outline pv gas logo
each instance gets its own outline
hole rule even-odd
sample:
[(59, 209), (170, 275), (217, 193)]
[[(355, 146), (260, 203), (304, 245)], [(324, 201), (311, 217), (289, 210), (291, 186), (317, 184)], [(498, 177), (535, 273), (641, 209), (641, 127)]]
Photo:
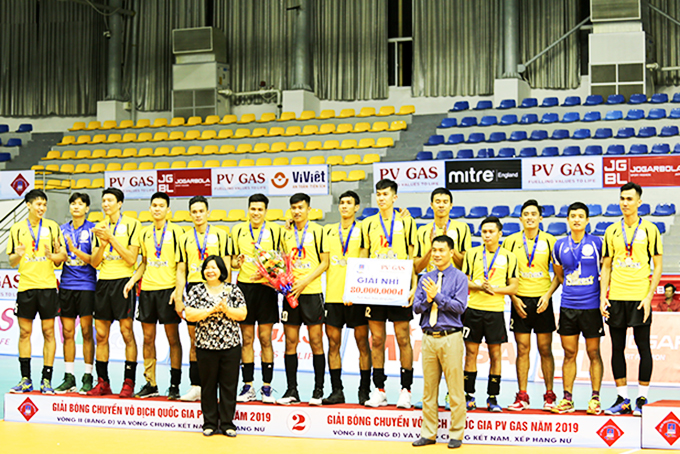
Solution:
[(20, 196), (27, 190), (30, 184), (20, 173), (12, 182), (10, 185), (15, 192)]

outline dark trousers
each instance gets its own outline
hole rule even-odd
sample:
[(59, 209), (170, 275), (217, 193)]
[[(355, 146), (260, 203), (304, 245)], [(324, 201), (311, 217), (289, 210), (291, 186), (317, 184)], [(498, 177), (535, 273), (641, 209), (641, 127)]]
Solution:
[[(196, 349), (201, 385), (201, 406), (204, 420), (203, 429), (221, 430), (236, 429), (233, 420), (235, 412), (237, 389), (239, 378), (239, 368), (241, 357), (241, 345), (230, 349), (220, 350)], [(219, 387), (219, 404), (218, 401), (218, 385)]]

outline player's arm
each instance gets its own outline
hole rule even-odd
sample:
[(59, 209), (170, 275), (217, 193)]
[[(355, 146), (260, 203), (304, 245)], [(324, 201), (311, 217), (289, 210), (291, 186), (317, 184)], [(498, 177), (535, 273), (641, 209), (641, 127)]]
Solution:
[(516, 295), (518, 289), (519, 283), (519, 279), (515, 277), (512, 277), (507, 280), (507, 284), (505, 287), (493, 288), (494, 293), (504, 295)]
[(603, 316), (607, 318), (609, 317), (609, 313), (607, 309), (610, 305), (608, 298), (608, 293), (611, 275), (612, 259), (611, 257), (603, 257), (602, 262), (600, 277), (600, 310)]
[(25, 245), (21, 244), (15, 236), (14, 232), (10, 232), (10, 236), (8, 242), (7, 251), (9, 262), (11, 267), (17, 267), (20, 263), (23, 256), (25, 255), (26, 249)]
[(651, 311), (651, 302), (654, 295), (655, 291), (659, 284), (662, 274), (662, 255), (654, 255), (652, 259), (653, 261), (654, 268), (651, 280), (648, 294), (640, 303), (637, 308), (638, 310), (642, 309), (644, 312), (644, 317), (643, 322), (649, 318)]
[(144, 256), (142, 256), (142, 260), (140, 265), (137, 269), (133, 275), (128, 281), (124, 287), (123, 293), (126, 298), (131, 290), (134, 288), (135, 284), (141, 280), (143, 276), (147, 266), (147, 258)]
[(83, 262), (87, 264), (92, 264), (92, 254), (88, 254), (84, 252), (75, 246), (70, 236), (66, 236), (66, 241), (68, 245), (68, 249), (72, 252)]
[[(553, 269), (555, 276), (554, 280), (553, 278), (553, 284), (557, 279), (559, 282), (558, 286), (564, 283), (564, 271), (562, 266), (557, 264), (558, 263), (553, 263)], [(553, 289), (553, 294), (554, 292), (557, 288), (556, 286), (554, 291)], [(552, 290), (552, 285), (551, 288)]]
[[(51, 261), (57, 266), (61, 265), (68, 257), (66, 251), (62, 234), (61, 229), (57, 227), (52, 244), (53, 245), (45, 245), (45, 250), (44, 248), (46, 258)], [(50, 228), (50, 232), (53, 233), (51, 229)]]
[(171, 296), (169, 304), (174, 304), (175, 310), (177, 314), (181, 317), (182, 313), (185, 309), (185, 305), (183, 301), (183, 294), (186, 283), (186, 262), (178, 262), (176, 270), (176, 283), (175, 290)]

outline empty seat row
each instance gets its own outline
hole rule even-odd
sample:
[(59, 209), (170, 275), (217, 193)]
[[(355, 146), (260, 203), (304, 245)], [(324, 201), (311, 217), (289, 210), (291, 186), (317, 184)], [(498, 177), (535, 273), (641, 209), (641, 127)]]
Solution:
[[(33, 128), (32, 124), (20, 124), (18, 128), (15, 132), (17, 133), (21, 133), (32, 132)], [(0, 134), (2, 133), (6, 133), (10, 132), (10, 130), (9, 125), (5, 124), (0, 124)]]
[[(22, 140), (18, 138), (12, 138), (8, 139), (4, 146), (7, 147), (18, 147), (22, 146)], [(0, 145), (2, 145), (2, 141), (0, 139)]]

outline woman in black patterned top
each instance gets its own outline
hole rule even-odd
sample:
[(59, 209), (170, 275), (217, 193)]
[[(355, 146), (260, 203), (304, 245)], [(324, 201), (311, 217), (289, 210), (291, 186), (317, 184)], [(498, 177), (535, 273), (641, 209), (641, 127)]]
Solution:
[[(220, 432), (231, 437), (236, 437), (235, 426), (232, 421), (235, 412), (237, 387), (239, 379), (239, 367), (241, 355), (241, 340), (238, 322), (246, 318), (247, 312), (244, 296), (238, 287), (227, 282), (229, 276), (223, 258), (212, 255), (205, 259), (202, 268), (202, 274), (205, 282), (193, 287), (189, 293), (186, 303), (186, 321), (196, 322), (196, 342), (198, 365), (202, 385), (201, 394), (201, 404), (204, 420), (203, 433), (206, 437)], [(218, 384), (220, 393), (218, 413)]]

